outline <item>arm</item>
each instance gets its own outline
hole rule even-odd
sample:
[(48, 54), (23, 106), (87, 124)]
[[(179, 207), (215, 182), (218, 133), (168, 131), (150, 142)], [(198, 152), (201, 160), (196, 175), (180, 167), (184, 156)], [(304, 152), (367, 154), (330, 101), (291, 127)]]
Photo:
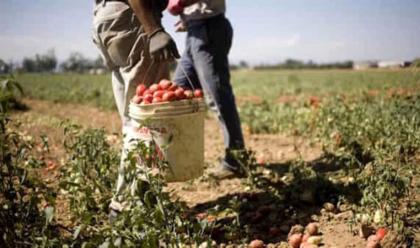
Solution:
[(200, 1), (201, 0), (169, 0), (168, 9), (169, 12), (173, 15), (178, 15), (182, 13), (185, 7), (189, 6), (196, 3)]
[(143, 26), (147, 35), (150, 35), (157, 30), (162, 28), (160, 21), (156, 18), (158, 10), (155, 9), (153, 3), (154, 0), (129, 0), (128, 2), (136, 15), (139, 21)]
[(129, 3), (139, 21), (142, 25), (148, 37), (149, 53), (151, 58), (156, 61), (165, 61), (172, 60), (180, 57), (175, 43), (170, 35), (166, 33), (161, 24), (160, 10), (156, 6), (153, 2), (157, 0), (129, 0)]

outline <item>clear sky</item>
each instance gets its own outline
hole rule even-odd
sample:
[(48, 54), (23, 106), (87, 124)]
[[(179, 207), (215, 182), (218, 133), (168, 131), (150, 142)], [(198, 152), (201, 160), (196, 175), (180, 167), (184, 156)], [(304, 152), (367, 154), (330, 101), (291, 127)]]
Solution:
[[(230, 56), (231, 61), (236, 63), (240, 60), (245, 60), (254, 64), (278, 62), (287, 58), (310, 59), (321, 62), (351, 59), (356, 60), (376, 59), (393, 60), (408, 60), (420, 56), (420, 0), (252, 0), (227, 0), (227, 14), (233, 25), (235, 34), (233, 47)], [(7, 61), (11, 59), (17, 61), (26, 56), (32, 56), (37, 53), (43, 53), (54, 47), (57, 57), (62, 61), (73, 51), (80, 51), (88, 57), (95, 57), (99, 54), (91, 41), (90, 33), (92, 14), (93, 0), (0, 0), (0, 58)], [(168, 31), (173, 34), (181, 51), (184, 47), (184, 34), (175, 34), (173, 25), (177, 19), (164, 12), (164, 24)]]

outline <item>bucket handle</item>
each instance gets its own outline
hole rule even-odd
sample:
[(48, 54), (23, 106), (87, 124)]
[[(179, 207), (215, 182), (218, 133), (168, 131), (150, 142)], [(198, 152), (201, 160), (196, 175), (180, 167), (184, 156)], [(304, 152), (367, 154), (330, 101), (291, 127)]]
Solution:
[(153, 60), (151, 60), (151, 62), (149, 66), (147, 68), (145, 74), (144, 72), (144, 76), (143, 78), (140, 82), (147, 85), (146, 82), (147, 77), (150, 71), (153, 66), (155, 61)]
[(197, 89), (195, 88), (193, 83), (192, 82), (192, 81), (188, 75), (185, 69), (180, 61), (181, 60), (177, 60), (177, 63), (179, 67), (183, 73), (187, 80), (193, 90)]
[[(186, 78), (192, 89), (195, 91), (196, 89), (193, 84), (192, 81), (188, 75), (185, 69), (180, 61), (181, 60), (177, 60), (178, 65), (181, 70)], [(192, 112), (194, 113), (199, 111), (200, 108), (198, 103), (197, 102), (193, 102), (193, 108)]]

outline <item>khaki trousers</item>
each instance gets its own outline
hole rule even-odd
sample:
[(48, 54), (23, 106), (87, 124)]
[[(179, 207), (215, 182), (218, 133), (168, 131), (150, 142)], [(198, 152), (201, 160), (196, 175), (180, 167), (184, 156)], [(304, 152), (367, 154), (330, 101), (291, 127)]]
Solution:
[(147, 37), (141, 25), (132, 10), (126, 3), (116, 2), (106, 2), (96, 5), (94, 10), (93, 31), (93, 41), (99, 49), (102, 56), (106, 64), (112, 70), (112, 84), (115, 101), (122, 121), (122, 132), (124, 136), (123, 147), (115, 196), (110, 207), (116, 210), (121, 210), (122, 197), (122, 193), (127, 184), (124, 179), (125, 163), (127, 152), (130, 146), (129, 141), (132, 127), (130, 118), (128, 114), (128, 106), (131, 99), (134, 96), (137, 85), (141, 83), (148, 85), (155, 83), (164, 78), (169, 78), (169, 67), (167, 63), (156, 63), (151, 60), (148, 51), (148, 44)]

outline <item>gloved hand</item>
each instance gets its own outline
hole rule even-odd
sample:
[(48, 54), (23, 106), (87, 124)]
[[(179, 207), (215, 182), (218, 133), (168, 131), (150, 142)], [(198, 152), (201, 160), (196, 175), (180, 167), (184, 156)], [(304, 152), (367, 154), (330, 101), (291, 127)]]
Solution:
[(149, 42), (149, 51), (151, 58), (155, 61), (169, 61), (175, 59), (180, 58), (180, 56), (175, 43), (172, 38), (169, 34), (165, 32), (163, 28), (160, 28), (148, 36)]
[(169, 12), (173, 15), (180, 15), (183, 11), (186, 6), (182, 0), (169, 0), (169, 3), (167, 8)]
[(181, 20), (180, 20), (174, 25), (175, 27), (175, 32), (185, 32), (187, 31), (185, 23)]

